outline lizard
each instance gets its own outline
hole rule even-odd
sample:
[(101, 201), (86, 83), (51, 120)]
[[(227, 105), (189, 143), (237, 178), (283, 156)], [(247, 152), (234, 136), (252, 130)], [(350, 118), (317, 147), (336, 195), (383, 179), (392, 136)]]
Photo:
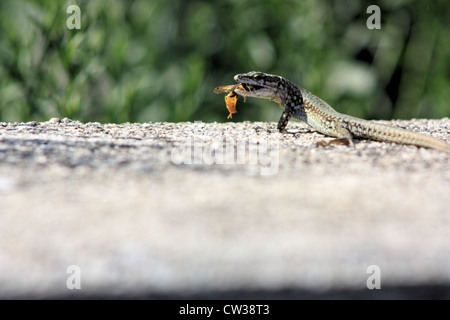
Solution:
[(235, 75), (234, 80), (239, 84), (233, 91), (244, 97), (251, 97), (267, 99), (278, 103), (284, 109), (276, 127), (281, 132), (286, 132), (285, 128), (292, 117), (301, 120), (317, 131), (325, 135), (338, 138), (328, 143), (317, 143), (325, 147), (331, 143), (339, 143), (354, 146), (353, 138), (371, 139), (383, 142), (392, 142), (402, 144), (406, 144), (429, 148), (450, 153), (450, 144), (431, 136), (417, 133), (400, 128), (373, 122), (337, 112), (323, 100), (296, 84), (280, 76), (254, 71)]

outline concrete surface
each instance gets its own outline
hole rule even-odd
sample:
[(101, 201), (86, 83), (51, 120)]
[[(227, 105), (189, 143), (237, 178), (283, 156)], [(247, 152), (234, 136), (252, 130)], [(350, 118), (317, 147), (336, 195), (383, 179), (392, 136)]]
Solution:
[[(357, 142), (354, 149), (346, 146), (316, 147), (315, 143), (326, 137), (296, 122), (289, 124), (290, 135), (267, 134), (267, 130), (276, 128), (276, 123), (201, 123), (85, 124), (67, 119), (53, 119), (43, 123), (0, 123), (0, 298), (345, 298), (450, 298), (450, 155), (428, 149), (362, 140)], [(383, 122), (432, 135), (450, 143), (450, 119), (422, 120)], [(368, 277), (371, 283), (381, 283), (381, 289), (368, 290)]]

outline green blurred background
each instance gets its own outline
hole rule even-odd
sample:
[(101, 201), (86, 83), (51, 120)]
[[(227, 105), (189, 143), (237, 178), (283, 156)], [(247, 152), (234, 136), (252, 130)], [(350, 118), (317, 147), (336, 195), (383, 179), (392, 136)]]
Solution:
[[(240, 100), (237, 105), (238, 113), (228, 120), (223, 95), (215, 95), (212, 90), (216, 86), (234, 84), (234, 74), (256, 70), (283, 76), (321, 97), (339, 111), (368, 119), (413, 118), (438, 118), (450, 116), (450, 6), (444, 1), (409, 0), (387, 1), (248, 0), (207, 1), (195, 0), (138, 0), (120, 1), (108, 0), (66, 1), (44, 0), (0, 0), (0, 121), (44, 121), (54, 117), (66, 117), (83, 121), (115, 122), (182, 121), (277, 121), (281, 111), (274, 103), (257, 99)], [(376, 3), (381, 9), (381, 30), (370, 30), (366, 27), (367, 7)], [(73, 3), (81, 8), (81, 30), (67, 30), (66, 21), (70, 15), (65, 11)]]

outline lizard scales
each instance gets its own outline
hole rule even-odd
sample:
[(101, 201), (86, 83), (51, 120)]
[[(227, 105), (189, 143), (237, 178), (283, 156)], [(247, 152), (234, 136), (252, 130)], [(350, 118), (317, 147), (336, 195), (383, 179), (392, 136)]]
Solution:
[(278, 130), (284, 131), (291, 117), (296, 118), (306, 123), (316, 130), (326, 135), (334, 137), (353, 145), (353, 137), (362, 138), (394, 143), (407, 144), (430, 148), (450, 153), (450, 145), (440, 140), (427, 135), (421, 134), (406, 130), (365, 120), (340, 113), (335, 110), (324, 101), (313, 94), (283, 77), (259, 72), (251, 72), (244, 74), (238, 74), (233, 78), (242, 86), (233, 90), (238, 94), (245, 97), (252, 97), (268, 99), (277, 102), (284, 109), (277, 126)]

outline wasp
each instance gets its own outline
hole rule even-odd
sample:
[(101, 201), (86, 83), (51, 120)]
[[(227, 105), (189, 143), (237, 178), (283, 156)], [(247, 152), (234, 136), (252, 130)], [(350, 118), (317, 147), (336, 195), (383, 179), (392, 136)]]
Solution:
[[(226, 107), (230, 113), (229, 114), (227, 118), (228, 119), (232, 118), (232, 113), (237, 113), (236, 108), (237, 98), (237, 94), (234, 90), (238, 87), (240, 90), (247, 91), (239, 84), (235, 85), (232, 85), (216, 87), (214, 90), (215, 93), (222, 93), (226, 92), (230, 94), (225, 96)], [(244, 103), (246, 99), (246, 96), (244, 96)]]

